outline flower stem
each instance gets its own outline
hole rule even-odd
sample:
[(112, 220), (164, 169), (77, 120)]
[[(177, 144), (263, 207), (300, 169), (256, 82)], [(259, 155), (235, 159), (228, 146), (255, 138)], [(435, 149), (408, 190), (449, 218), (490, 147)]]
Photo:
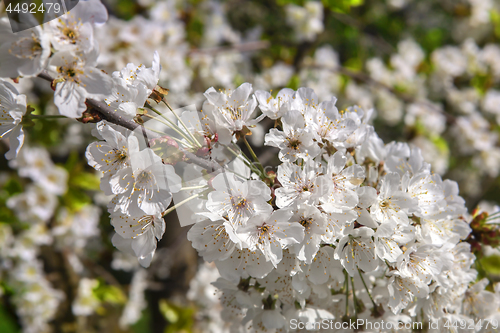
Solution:
[[(194, 149), (194, 147), (190, 145), (188, 145), (186, 141), (183, 141), (178, 138), (171, 136), (170, 137), (170, 138), (183, 145), (187, 146), (191, 149)], [(160, 135), (164, 135), (166, 134), (162, 132), (148, 127), (144, 127), (148, 130), (152, 132), (156, 133)], [(157, 118), (152, 118), (155, 119)], [(149, 115), (148, 117), (150, 117)]]
[(248, 142), (246, 138), (246, 136), (242, 136), (243, 140), (251, 155), (254, 160), (257, 164), (258, 167), (262, 173), (262, 177), (265, 178), (266, 178), (265, 170), (264, 169), (258, 158)]
[(349, 294), (349, 289), (348, 276), (347, 271), (344, 270), (345, 282), (345, 286), (346, 286), (345, 290), (346, 294), (345, 313), (345, 314), (346, 319), (349, 315), (349, 306), (348, 302)]
[[(185, 135), (180, 128), (173, 123), (167, 118), (163, 118), (167, 121), (164, 121), (161, 119), (148, 114), (141, 115), (155, 120), (160, 122), (169, 127), (177, 133), (182, 137), (188, 142), (192, 145), (193, 145), (193, 143), (190, 138)], [(151, 109), (152, 111), (160, 113), (152, 108)]]
[(164, 97), (162, 100), (163, 102), (174, 115), (181, 124), (186, 130), (187, 132), (198, 146), (199, 147), (201, 148), (202, 146), (194, 136), (189, 130), (188, 128), (182, 120), (172, 108), (166, 100)]
[(366, 284), (361, 272), (358, 267), (358, 272), (362, 281), (363, 284), (366, 290), (373, 305), (374, 309), (378, 308), (374, 301), (372, 296)]
[(355, 293), (354, 278), (351, 276), (350, 278), (352, 287), (352, 291), (353, 297), (354, 308), (355, 316), (357, 316), (357, 308), (358, 304), (357, 299)]
[(239, 154), (229, 147), (227, 146), (225, 146), (231, 153), (244, 162), (246, 166), (250, 168), (253, 172), (258, 173), (260, 173), (260, 170), (255, 168), (255, 167), (248, 158), (248, 157), (243, 154), (243, 152), (240, 153), (242, 154)]
[(194, 195), (183, 200), (177, 204), (176, 204), (170, 208), (163, 212), (162, 217), (164, 217), (171, 212), (176, 209), (188, 202), (200, 196), (200, 194), (198, 193)]
[(184, 187), (180, 189), (182, 191), (187, 190), (191, 190), (204, 188), (207, 186), (205, 185), (198, 185), (200, 186), (196, 186)]

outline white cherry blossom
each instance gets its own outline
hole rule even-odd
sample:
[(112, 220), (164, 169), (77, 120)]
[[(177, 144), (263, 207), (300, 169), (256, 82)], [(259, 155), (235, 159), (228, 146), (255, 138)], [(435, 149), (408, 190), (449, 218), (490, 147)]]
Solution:
[(305, 205), (300, 205), (291, 218), (291, 221), (298, 223), (304, 228), (304, 235), (303, 240), (293, 246), (293, 250), (299, 260), (304, 261), (310, 264), (319, 249), (322, 240), (331, 238), (332, 234), (331, 230), (329, 230), (326, 218), (316, 207), (304, 204)]
[(264, 214), (253, 216), (246, 222), (245, 226), (237, 228), (235, 232), (237, 237), (242, 240), (244, 246), (252, 250), (258, 248), (265, 256), (267, 260), (272, 262), (275, 268), (282, 258), (282, 249), (294, 244), (300, 243), (304, 237), (304, 228), (298, 223), (292, 221), (288, 222), (292, 214), (291, 210), (282, 209), (273, 212), (272, 214)]
[(207, 90), (204, 94), (208, 101), (215, 106), (214, 117), (221, 126), (226, 128), (232, 133), (240, 131), (245, 127), (252, 127), (262, 119), (264, 115), (254, 119), (254, 115), (257, 104), (256, 98), (254, 96), (250, 97), (252, 90), (252, 85), (248, 83), (245, 83), (233, 91), (217, 92), (213, 87)]
[(273, 128), (265, 137), (265, 144), (271, 146), (280, 148), (279, 157), (281, 161), (288, 161), (293, 162), (300, 158), (305, 160), (316, 157), (319, 153), (320, 149), (317, 144), (313, 140), (313, 134), (304, 128), (304, 122), (302, 114), (298, 111), (292, 110), (287, 113), (286, 118), (282, 118), (283, 132)]
[(270, 118), (274, 120), (278, 119), (282, 117), (289, 112), (291, 108), (291, 104), (293, 97), (295, 93), (292, 89), (284, 88), (277, 95), (274, 99), (269, 92), (260, 90), (256, 91), (255, 95), (259, 104), (259, 107), (263, 114)]
[(170, 165), (163, 164), (161, 158), (154, 153), (149, 147), (140, 151), (132, 153), (130, 167), (122, 168), (111, 177), (110, 183), (114, 193), (118, 195), (118, 206), (122, 213), (127, 213), (133, 215), (140, 215), (144, 213), (151, 215), (159, 214), (166, 210), (171, 202), (172, 198), (172, 193), (178, 192), (181, 187), (181, 179), (175, 172), (174, 168)]
[(406, 193), (401, 190), (401, 177), (396, 173), (388, 173), (382, 178), (381, 183), (380, 192), (376, 198), (375, 203), (371, 205), (370, 210), (372, 216), (377, 222), (382, 223), (389, 220), (392, 220), (400, 224), (408, 225), (408, 212), (417, 209), (417, 203)]
[(82, 59), (82, 54), (78, 55), (69, 51), (57, 52), (50, 60), (50, 68), (56, 82), (55, 89), (54, 102), (58, 108), (60, 113), (66, 116), (73, 118), (81, 117), (86, 108), (85, 102), (86, 98), (102, 99), (111, 93), (113, 82), (110, 77), (105, 74), (100, 70), (94, 67), (97, 56), (95, 52), (91, 52)]
[(275, 190), (276, 198), (276, 205), (281, 208), (289, 207), (293, 207), (300, 203), (315, 204), (319, 202), (319, 187), (316, 183), (316, 180), (319, 175), (316, 165), (316, 163), (312, 160), (305, 161), (304, 168), (286, 161), (278, 167), (278, 173), (277, 177), (282, 187), (280, 187)]
[(344, 236), (339, 242), (335, 254), (336, 258), (340, 260), (342, 264), (351, 277), (357, 274), (357, 268), (358, 268), (365, 272), (370, 272), (375, 270), (379, 264), (379, 260), (376, 256), (376, 250), (375, 245), (372, 239), (374, 232), (371, 228), (364, 227), (353, 230), (351, 234)]
[(363, 168), (358, 165), (354, 165), (344, 168), (347, 161), (346, 156), (341, 152), (337, 152), (327, 159), (327, 170), (325, 176), (321, 176), (318, 181), (322, 195), (320, 198), (321, 203), (321, 208), (327, 212), (339, 212), (345, 209), (353, 209), (357, 204), (359, 199), (357, 194), (356, 189), (363, 181), (365, 177)]
[(251, 217), (257, 214), (272, 212), (272, 207), (267, 203), (271, 198), (271, 192), (269, 188), (266, 184), (259, 180), (250, 180), (243, 182), (236, 179), (233, 173), (226, 172), (222, 172), (215, 177), (212, 181), (212, 186), (216, 190), (208, 194), (207, 209), (212, 212), (222, 217), (227, 215), (231, 224), (236, 227), (242, 225)]
[(27, 109), (26, 100), (26, 96), (18, 93), (17, 89), (11, 84), (3, 80), (0, 80), (0, 138), (9, 138), (10, 150), (5, 155), (6, 159), (11, 160), (17, 156), (24, 142), (24, 133), (21, 122), (23, 117), (26, 113)]
[(187, 235), (187, 239), (191, 241), (194, 248), (198, 250), (199, 254), (203, 257), (205, 261), (210, 262), (217, 260), (223, 261), (227, 259), (234, 251), (239, 243), (237, 239), (233, 236), (234, 232), (232, 225), (223, 218), (211, 213), (206, 220), (197, 223), (192, 226)]

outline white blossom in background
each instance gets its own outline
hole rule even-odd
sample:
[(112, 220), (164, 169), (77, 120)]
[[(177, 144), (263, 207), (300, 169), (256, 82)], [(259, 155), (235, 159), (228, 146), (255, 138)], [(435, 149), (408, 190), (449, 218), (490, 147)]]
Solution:
[(263, 73), (255, 78), (255, 85), (260, 89), (265, 89), (263, 90), (271, 89), (274, 87), (282, 87), (286, 86), (289, 81), (294, 73), (293, 67), (289, 65), (282, 63), (277, 63), (270, 68), (266, 69)]
[(66, 209), (62, 209), (59, 211), (55, 225), (52, 230), (52, 232), (56, 238), (56, 242), (59, 242), (61, 247), (71, 247), (82, 252), (90, 238), (99, 236), (98, 227), (99, 219), (102, 211), (96, 206), (92, 205), (86, 205), (77, 212), (75, 213), (71, 213)]
[(298, 41), (312, 41), (316, 36), (324, 30), (323, 21), (323, 4), (319, 1), (310, 1), (305, 3), (304, 7), (288, 4), (286, 8), (287, 14), (287, 23), (292, 26), (295, 31)]
[[(32, 148), (28, 146), (21, 150), (17, 159), (10, 161), (11, 166), (18, 169), (19, 176), (32, 179), (25, 186), (24, 191), (10, 197), (7, 201), (7, 205), (13, 212), (22, 225), (30, 226), (18, 234), (9, 233), (8, 229), (2, 228), (1, 234), (8, 235), (9, 241), (2, 240), (0, 259), (2, 263), (0, 270), (3, 282), (7, 283), (13, 292), (12, 302), (24, 331), (36, 333), (50, 330), (50, 323), (57, 315), (60, 304), (65, 300), (65, 294), (56, 286), (52, 285), (44, 270), (44, 264), (41, 260), (41, 246), (48, 247), (54, 243), (52, 232), (48, 225), (51, 221), (58, 206), (59, 197), (66, 191), (68, 176), (66, 170), (54, 164), (47, 150), (43, 148)], [(83, 235), (78, 235), (77, 239), (81, 241)], [(9, 226), (2, 222), (1, 226)], [(96, 231), (94, 224), (92, 232)]]
[(147, 287), (147, 271), (143, 269), (138, 269), (134, 274), (132, 279), (131, 286), (129, 294), (128, 301), (119, 320), (120, 327), (125, 328), (137, 322), (142, 316), (142, 312), (147, 306), (145, 298), (144, 292)]
[(437, 50), (432, 53), (432, 60), (435, 65), (440, 73), (453, 77), (459, 76), (465, 72), (467, 63), (467, 59), (465, 57), (461, 52), (459, 48), (451, 46), (447, 46)]
[(12, 196), (7, 202), (7, 206), (16, 212), (22, 220), (32, 223), (43, 222), (47, 222), (54, 214), (57, 204), (57, 196), (52, 193), (48, 192), (42, 187), (38, 185), (31, 185), (22, 193)]
[(500, 124), (500, 91), (492, 89), (486, 93), (482, 102), (482, 106), (485, 111), (492, 114), (496, 117), (497, 124)]
[(100, 307), (100, 302), (94, 294), (93, 290), (98, 287), (99, 281), (94, 279), (82, 278), (79, 283), (76, 297), (72, 305), (73, 313), (77, 316), (88, 316), (94, 313), (99, 305)]

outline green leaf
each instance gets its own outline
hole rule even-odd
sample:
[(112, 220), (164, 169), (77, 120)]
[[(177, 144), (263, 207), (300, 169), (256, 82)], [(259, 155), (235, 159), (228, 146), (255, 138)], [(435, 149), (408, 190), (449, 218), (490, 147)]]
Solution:
[(435, 29), (430, 29), (424, 36), (421, 44), (424, 49), (428, 52), (430, 53), (431, 52), (437, 48), (443, 45), (444, 34), (442, 30), (438, 28), (433, 28)]
[(10, 317), (9, 316), (1, 306), (0, 309), (0, 332), (5, 333), (14, 333), (21, 332), (21, 330), (16, 326), (16, 322)]
[(128, 20), (132, 18), (136, 13), (139, 9), (139, 6), (135, 1), (131, 0), (119, 0), (115, 6), (116, 11), (119, 17), (124, 18), (122, 19)]
[(169, 323), (164, 332), (166, 333), (187, 332), (192, 332), (194, 323), (194, 319), (195, 309), (191, 307), (182, 307), (174, 304), (170, 302), (165, 299), (159, 300), (159, 307), (160, 311), (165, 318)]
[(150, 323), (151, 319), (151, 315), (149, 307), (148, 307), (143, 311), (143, 315), (141, 317), (135, 324), (131, 325), (131, 328), (132, 332), (137, 333), (151, 333)]
[(80, 159), (77, 151), (72, 151), (69, 156), (64, 166), (64, 167), (68, 172), (72, 172), (72, 171), (77, 165)]
[(5, 333), (16, 333), (20, 332), (20, 329), (16, 324), (15, 320), (11, 317), (9, 315), (1, 305), (0, 303), (0, 332)]
[(100, 186), (100, 178), (95, 174), (86, 172), (82, 172), (70, 178), (70, 184), (76, 187), (87, 190), (99, 190)]
[(477, 75), (473, 77), (471, 81), (471, 85), (478, 91), (480, 95), (484, 96), (493, 84), (493, 78), (489, 75), (485, 75), (477, 74)]
[(286, 6), (284, 5), (292, 4), (300, 6), (304, 6), (304, 5), (308, 0), (277, 0), (276, 3), (281, 6)]
[(438, 135), (434, 135), (430, 137), (431, 142), (433, 143), (440, 152), (441, 153), (447, 155), (449, 154), (449, 147), (447, 141), (442, 137)]
[(236, 75), (234, 79), (235, 85), (238, 86), (244, 83), (245, 82), (246, 82), (244, 77), (240, 74), (239, 73), (237, 74)]
[(78, 211), (84, 207), (86, 205), (91, 203), (91, 198), (86, 194), (82, 191), (75, 188), (71, 188), (63, 195), (62, 200), (65, 206), (69, 209), (73, 211)]
[(491, 255), (493, 256), (485, 257), (479, 260), (482, 267), (487, 273), (496, 275), (500, 275), (500, 256), (496, 255)]
[(8, 208), (5, 206), (5, 202), (2, 200), (0, 200), (0, 223), (15, 224), (13, 223), (19, 222), (17, 218), (13, 212)]
[[(4, 281), (0, 281), (0, 289), (2, 290), (1, 294), (2, 293), (5, 295), (13, 295), (14, 293), (14, 289), (10, 286)], [(0, 308), (1, 310), (1, 306), (0, 304)]]
[(3, 189), (9, 194), (7, 195), (12, 196), (16, 194), (21, 193), (23, 192), (23, 188), (21, 183), (20, 183), (19, 179), (13, 178), (11, 178), (4, 184)]
[(291, 78), (287, 85), (287, 87), (291, 89), (296, 90), (300, 87), (300, 79), (298, 75), (296, 74), (294, 74)]
[(500, 11), (496, 10), (491, 10), (490, 13), (491, 20), (493, 24), (494, 28), (494, 32), (497, 38), (500, 38)]
[(350, 58), (345, 62), (344, 67), (353, 71), (357, 71), (355, 72), (361, 71), (363, 67), (363, 63), (361, 59), (359, 58)]
[(102, 281), (99, 281), (99, 285), (92, 290), (94, 296), (101, 301), (104, 302), (121, 305), (126, 304), (127, 298), (123, 292), (119, 287), (113, 285), (109, 285)]
[(360, 6), (364, 4), (364, 0), (347, 0), (347, 3), (348, 1), (351, 7), (355, 7)]
[(179, 314), (177, 310), (169, 304), (167, 300), (163, 299), (159, 301), (159, 307), (160, 311), (165, 318), (169, 323), (174, 324), (178, 322), (179, 318)]
[(328, 8), (333, 11), (343, 13), (349, 13), (351, 9), (351, 7), (356, 7), (360, 6), (364, 4), (364, 0), (322, 0), (322, 2), (326, 8)]
[(18, 222), (17, 218), (13, 211), (7, 207), (7, 200), (13, 196), (23, 192), (23, 188), (21, 183), (18, 178), (12, 177), (6, 181), (3, 187), (2, 191), (0, 191), (0, 222), (8, 223), (10, 224)]

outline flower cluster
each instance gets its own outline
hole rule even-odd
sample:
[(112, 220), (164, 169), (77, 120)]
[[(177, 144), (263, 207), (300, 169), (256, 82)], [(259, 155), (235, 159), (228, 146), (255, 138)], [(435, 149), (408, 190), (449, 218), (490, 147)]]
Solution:
[[(49, 324), (57, 315), (58, 307), (65, 297), (64, 293), (53, 286), (45, 274), (43, 262), (41, 256), (43, 247), (58, 243), (58, 247), (63, 248), (69, 243), (77, 241), (82, 249), (89, 237), (95, 235), (99, 211), (95, 206), (88, 206), (78, 214), (60, 211), (54, 228), (49, 228), (49, 223), (54, 217), (60, 196), (66, 192), (68, 175), (64, 168), (54, 165), (46, 149), (25, 147), (21, 152), (16, 160), (10, 161), (11, 167), (17, 169), (18, 174), (26, 180), (24, 191), (12, 194), (6, 202), (6, 206), (14, 212), (14, 219), (21, 221), (23, 227), (20, 231), (13, 227), (13, 223), (0, 223), (0, 259), (2, 263), (0, 267), (0, 277), (12, 289), (13, 295), (12, 301), (18, 310), (17, 312), (25, 332), (40, 332), (49, 329)], [(7, 188), (7, 184), (2, 181), (2, 187)], [(2, 221), (8, 221), (4, 215)], [(2, 293), (7, 291), (1, 288)]]
[[(96, 68), (97, 64), (109, 72), (120, 70), (125, 67), (135, 72), (128, 64), (145, 62), (145, 55), (159, 51), (163, 72), (156, 71), (157, 78), (174, 93), (169, 101), (174, 105), (184, 105), (202, 101), (201, 89), (190, 89), (196, 81), (202, 87), (213, 86), (232, 87), (241, 77), (261, 89), (274, 89), (294, 83), (313, 88), (321, 98), (328, 98), (334, 93), (342, 102), (342, 106), (357, 104), (366, 109), (376, 107), (378, 119), (392, 126), (402, 124), (407, 128), (411, 142), (421, 148), (424, 158), (430, 161), (435, 172), (442, 175), (451, 168), (451, 176), (460, 183), (463, 193), (474, 196), (481, 188), (473, 185), (486, 177), (496, 177), (500, 168), (500, 152), (497, 130), (499, 69), (497, 65), (500, 54), (498, 46), (487, 37), (494, 29), (495, 15), (500, 9), (493, 1), (469, 1), (470, 14), (466, 19), (454, 21), (456, 45), (446, 45), (427, 50), (413, 38), (401, 39), (389, 55), (365, 59), (360, 66), (368, 75), (364, 77), (345, 73), (337, 53), (331, 46), (319, 46), (312, 57), (306, 57), (296, 66), (280, 60), (259, 70), (252, 67), (251, 59), (230, 48), (211, 53), (211, 47), (228, 43), (234, 45), (263, 39), (260, 29), (246, 36), (230, 25), (231, 14), (228, 5), (213, 1), (205, 2), (197, 15), (205, 27), (200, 44), (209, 51), (191, 50), (183, 13), (191, 8), (171, 0), (155, 3), (145, 1), (146, 15), (126, 21), (111, 17), (106, 25), (107, 13), (98, 0), (86, 0), (62, 18), (22, 33), (20, 42), (11, 32), (5, 17), (0, 25), (6, 35), (0, 42), (0, 53), (5, 55), (0, 77), (30, 77), (45, 71), (52, 75), (56, 87), (55, 102), (61, 114), (78, 119), (85, 109), (85, 98), (105, 99), (110, 106), (119, 107), (131, 118), (136, 115), (136, 108), (141, 106), (154, 86), (131, 88), (126, 79), (126, 71), (111, 78)], [(293, 34), (293, 41), (312, 43), (325, 28), (324, 6), (320, 1), (309, 1), (302, 6), (286, 5), (283, 13)], [(384, 5), (389, 12), (417, 7), (412, 1), (395, 1)], [(426, 7), (404, 11), (407, 21), (415, 20)], [(455, 154), (465, 157), (458, 164), (449, 157)], [(445, 9), (458, 11), (460, 6), (448, 4)], [(22, 133), (11, 132), (23, 142)], [(20, 123), (9, 118), (8, 125)]]
[[(466, 210), (455, 183), (430, 172), (430, 165), (424, 162), (419, 149), (395, 142), (385, 145), (368, 123), (371, 113), (355, 107), (340, 111), (335, 107), (335, 99), (320, 102), (312, 89), (302, 88), (296, 91), (282, 90), (276, 98), (259, 90), (255, 94), (262, 112), (277, 122), (265, 137), (266, 145), (278, 147), (280, 162), (276, 173), (253, 173), (253, 177), (246, 177), (227, 169), (210, 180), (211, 191), (204, 204), (206, 220), (195, 224), (188, 233), (188, 238), (206, 261), (214, 261), (221, 275), (215, 284), (222, 291), (221, 301), (228, 320), (258, 330), (289, 329), (286, 323), (293, 319), (312, 322), (326, 318), (344, 318), (366, 316), (396, 322), (404, 315), (432, 321), (455, 316), (485, 319), (497, 312), (499, 299), (494, 297), (495, 303), (489, 311), (464, 309), (462, 305), (468, 294), (469, 284), (475, 280), (477, 272), (471, 268), (474, 258), (467, 243), (461, 243), (471, 231), (464, 215)], [(226, 99), (243, 106), (252, 103), (252, 98), (239, 94), (244, 85), (229, 94), (220, 92), (217, 99), (208, 91), (208, 104), (215, 99), (214, 119), (228, 110)], [(228, 108), (241, 111), (231, 120), (243, 120), (246, 108)], [(483, 286), (475, 286), (487, 297), (493, 297)], [(471, 301), (480, 303), (485, 300), (480, 297)]]
[[(102, 302), (126, 303), (124, 294), (100, 281), (90, 258), (101, 249), (92, 240), (114, 229), (111, 242), (117, 249), (110, 267), (134, 272), (128, 301), (118, 322), (122, 329), (138, 320), (144, 307), (148, 271), (139, 267), (161, 262), (156, 250), (167, 228), (166, 215), (175, 211), (182, 226), (193, 224), (186, 236), (205, 262), (191, 284), (190, 300), (200, 294), (201, 315), (211, 319), (206, 331), (291, 332), (290, 322), (351, 321), (358, 319), (393, 323), (438, 322), (438, 330), (451, 322), (500, 321), (500, 286), (489, 282), (475, 255), (499, 255), (498, 207), (483, 206), (469, 215), (455, 181), (441, 179), (450, 167), (452, 178), (462, 181), (461, 194), (478, 194), (480, 179), (497, 178), (500, 168), (498, 125), (500, 121), (500, 48), (493, 42), (498, 29), (500, 7), (492, 1), (468, 0), (467, 14), (454, 22), (457, 45), (423, 46), (410, 37), (396, 40), (388, 53), (368, 52), (371, 58), (348, 59), (329, 45), (322, 45), (333, 22), (328, 2), (308, 1), (302, 6), (289, 4), (277, 6), (287, 32), (282, 46), (257, 59), (248, 51), (261, 50), (274, 42), (275, 27), (267, 22), (248, 30), (240, 28), (232, 10), (233, 2), (203, 1), (194, 11), (189, 2), (140, 0), (143, 15), (128, 21), (110, 17), (100, 0), (82, 0), (68, 13), (41, 26), (13, 34), (6, 17), (0, 19), (0, 138), (9, 138), (8, 164), (20, 177), (0, 176), (5, 189), (0, 195), (13, 222), (0, 221), (1, 279), (0, 294), (9, 293), (26, 332), (49, 331), (64, 297), (56, 280), (48, 282), (54, 256), (72, 276), (66, 289), (72, 289), (71, 312), (84, 318), (102, 310)], [(21, 147), (25, 139), (24, 128), (45, 117), (66, 117), (96, 124), (91, 135), (68, 125), (67, 141), (58, 147), (68, 152), (77, 141), (95, 175), (77, 170), (70, 158), (64, 168), (54, 164), (45, 148)], [(420, 6), (414, 0), (389, 0), (382, 5), (414, 21), (432, 1)], [(383, 125), (406, 127), (410, 144), (392, 141), (386, 145), (373, 126), (374, 120)], [(98, 225), (101, 210), (84, 194), (82, 202), (74, 203), (81, 189), (101, 191), (93, 199), (108, 209), (110, 224)], [(52, 82), (53, 106), (33, 91), (51, 91), (37, 76)], [(376, 46), (387, 47), (385, 40), (365, 35)], [(459, 5), (445, 2), (442, 8), (460, 11)], [(188, 29), (203, 25), (200, 37)], [(192, 105), (176, 111), (170, 106)], [(346, 16), (336, 13), (334, 19), (346, 20)]]
[(156, 249), (156, 240), (161, 239), (165, 230), (165, 224), (161, 214), (167, 209), (171, 202), (173, 192), (178, 192), (181, 186), (181, 180), (172, 166), (163, 164), (162, 160), (150, 147), (140, 150), (138, 137), (117, 129), (103, 120), (96, 127), (96, 134), (105, 140), (92, 143), (88, 148), (86, 154), (89, 164), (103, 173), (101, 180), (101, 188), (106, 195), (114, 196), (107, 207), (111, 215), (111, 222), (117, 233), (113, 239), (114, 245), (123, 251), (137, 256), (142, 266), (149, 266)]

